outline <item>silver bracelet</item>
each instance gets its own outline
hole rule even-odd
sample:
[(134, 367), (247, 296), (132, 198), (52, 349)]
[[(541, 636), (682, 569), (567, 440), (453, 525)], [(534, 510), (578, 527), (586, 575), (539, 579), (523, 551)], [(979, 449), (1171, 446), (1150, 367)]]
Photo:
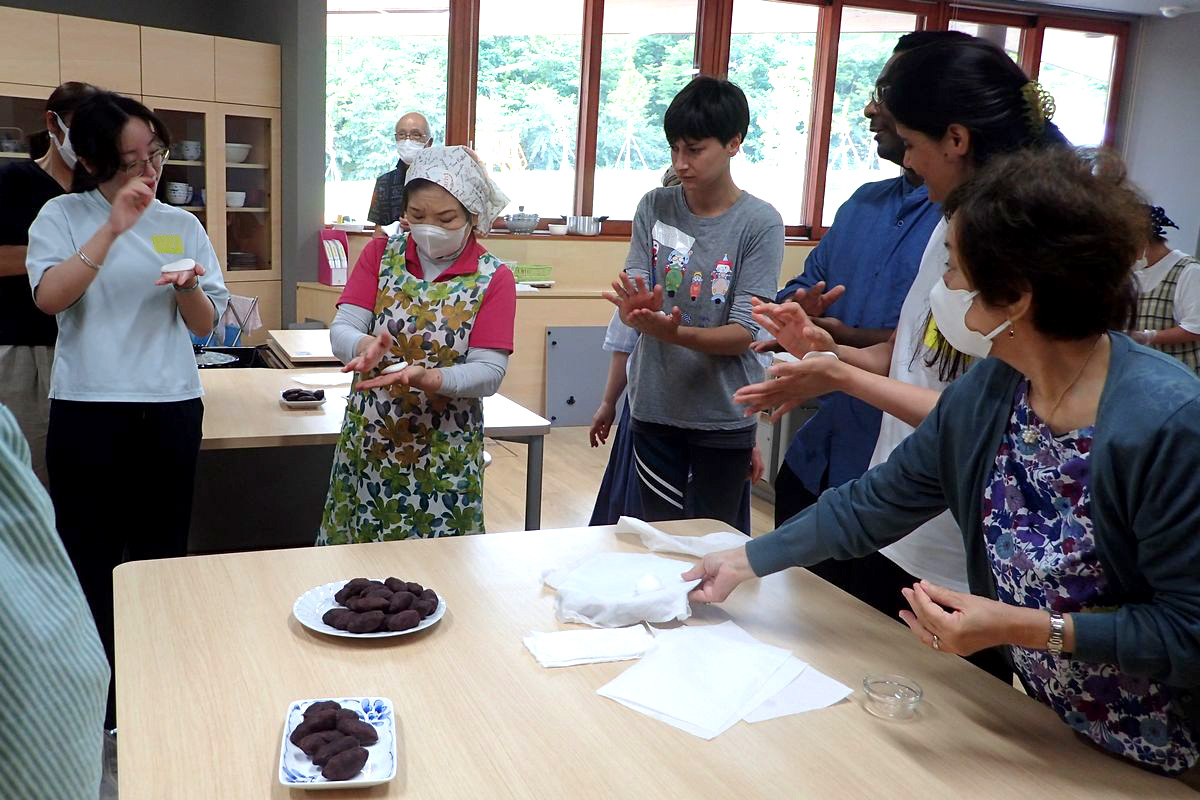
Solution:
[(1064, 641), (1065, 627), (1065, 620), (1061, 613), (1051, 611), (1050, 614), (1050, 632), (1047, 643), (1047, 651), (1056, 659), (1062, 657)]
[(76, 254), (85, 265), (96, 271), (101, 270), (101, 265), (93, 261), (81, 248), (77, 250)]

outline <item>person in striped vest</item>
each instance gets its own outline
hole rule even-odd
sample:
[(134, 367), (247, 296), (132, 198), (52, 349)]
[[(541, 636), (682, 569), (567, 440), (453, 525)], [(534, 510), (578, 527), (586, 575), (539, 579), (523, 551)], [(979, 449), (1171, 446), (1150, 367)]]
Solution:
[(79, 582), (56, 530), (52, 502), (32, 469), (30, 449), (12, 413), (0, 403), (0, 764), (1, 796), (8, 798), (97, 798), (101, 783), (105, 708), (111, 672), (96, 628)]
[(1130, 335), (1138, 342), (1152, 346), (1178, 359), (1200, 374), (1200, 260), (1167, 246), (1165, 228), (1178, 226), (1167, 217), (1162, 207), (1148, 206), (1151, 230), (1146, 251), (1133, 267), (1139, 293), (1139, 304), (1136, 328)]

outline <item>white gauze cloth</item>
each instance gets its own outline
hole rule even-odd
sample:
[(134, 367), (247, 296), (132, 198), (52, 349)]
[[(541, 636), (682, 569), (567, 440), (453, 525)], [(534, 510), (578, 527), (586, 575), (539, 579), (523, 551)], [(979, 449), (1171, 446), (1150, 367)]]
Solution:
[(684, 582), (680, 576), (692, 567), (691, 563), (648, 554), (626, 553), (601, 553), (589, 557), (573, 566), (547, 570), (543, 575), (544, 582), (559, 593), (556, 611), (559, 621), (581, 623), (599, 627), (619, 627), (644, 622), (658, 623), (685, 620), (692, 615), (686, 593), (699, 584), (699, 580)]

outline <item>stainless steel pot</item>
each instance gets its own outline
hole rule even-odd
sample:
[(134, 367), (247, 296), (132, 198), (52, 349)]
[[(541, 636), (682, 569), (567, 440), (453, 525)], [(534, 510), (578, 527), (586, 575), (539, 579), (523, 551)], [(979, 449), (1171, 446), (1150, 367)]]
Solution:
[(601, 232), (602, 222), (607, 220), (608, 216), (566, 216), (567, 230), (567, 234), (572, 234), (588, 236), (593, 236), (597, 235)]

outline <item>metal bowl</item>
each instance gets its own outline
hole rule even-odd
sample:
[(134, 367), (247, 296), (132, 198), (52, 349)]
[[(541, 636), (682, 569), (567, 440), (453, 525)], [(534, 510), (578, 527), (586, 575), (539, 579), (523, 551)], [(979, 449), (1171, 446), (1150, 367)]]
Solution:
[(506, 226), (510, 233), (519, 234), (525, 234), (532, 233), (537, 227), (540, 221), (540, 217), (535, 213), (524, 213), (524, 207), (519, 205), (519, 213), (507, 215), (504, 218)]

